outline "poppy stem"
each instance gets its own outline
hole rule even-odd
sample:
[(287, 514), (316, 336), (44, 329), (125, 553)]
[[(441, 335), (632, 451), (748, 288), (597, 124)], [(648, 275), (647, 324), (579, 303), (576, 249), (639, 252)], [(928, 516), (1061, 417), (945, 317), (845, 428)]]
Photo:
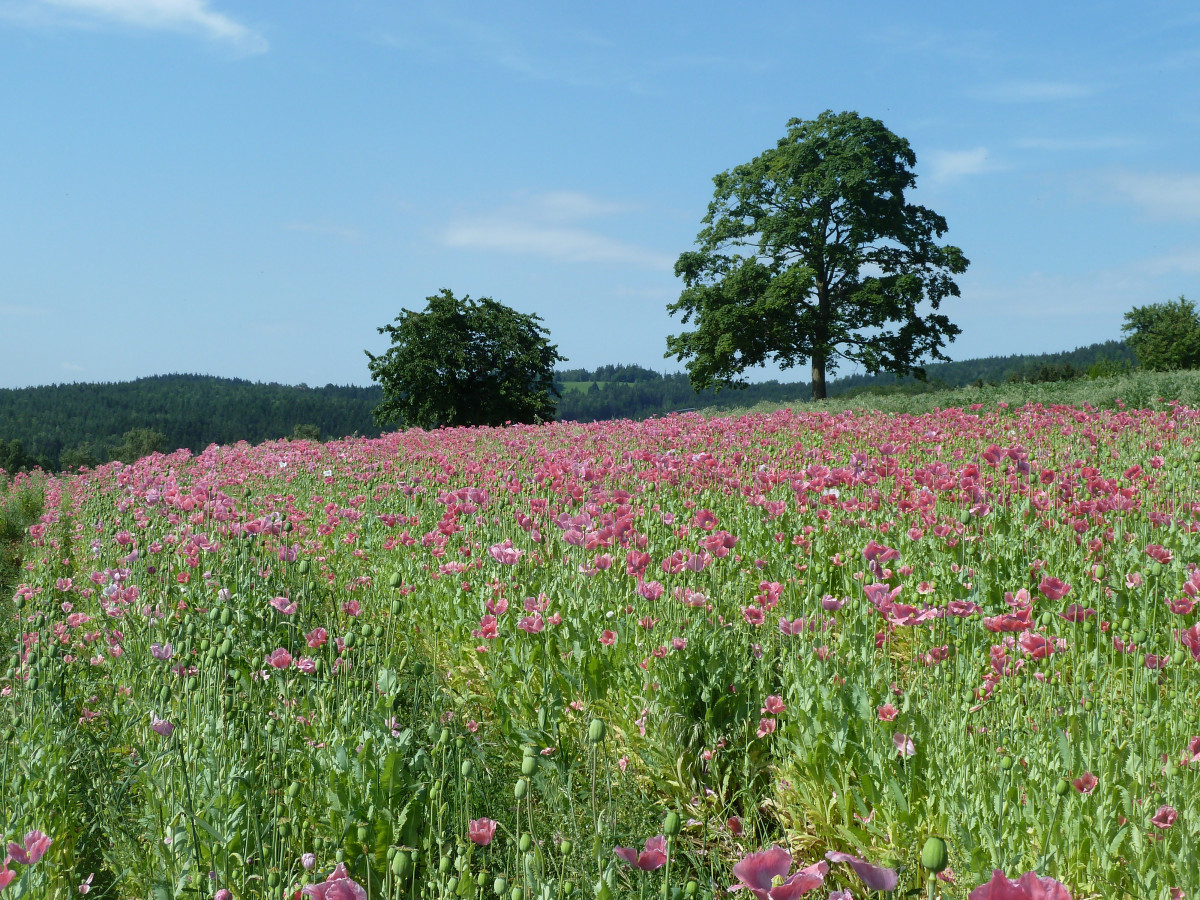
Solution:
[(201, 859), (197, 833), (196, 829), (194, 808), (191, 789), (190, 780), (187, 776), (186, 764), (183, 752), (181, 739), (176, 737), (176, 747), (179, 755), (185, 790), (189, 820), (191, 826), (193, 847), (196, 865), (196, 875), (197, 885), (202, 884), (204, 871)]

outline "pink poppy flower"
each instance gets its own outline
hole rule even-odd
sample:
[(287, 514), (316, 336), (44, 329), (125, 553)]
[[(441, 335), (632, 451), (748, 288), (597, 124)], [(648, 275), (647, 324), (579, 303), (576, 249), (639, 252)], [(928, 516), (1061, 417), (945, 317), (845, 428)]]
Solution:
[(311, 648), (316, 649), (321, 647), (326, 643), (328, 638), (326, 629), (322, 627), (317, 627), (306, 635), (307, 644)]
[(288, 597), (278, 596), (270, 599), (270, 605), (284, 615), (292, 615), (298, 610), (298, 603), (294, 601), (289, 601)]
[(646, 839), (644, 851), (639, 854), (634, 848), (617, 847), (613, 849), (614, 854), (630, 865), (643, 871), (653, 871), (665, 865), (668, 859), (666, 848), (666, 842), (664, 834)]
[(1185, 616), (1192, 613), (1196, 605), (1196, 599), (1188, 598), (1181, 598), (1165, 601), (1172, 613)]
[(8, 886), (16, 876), (16, 872), (8, 868), (8, 863), (12, 861), (12, 857), (6, 857), (0, 865), (0, 890)]
[(765, 700), (761, 711), (768, 714), (777, 715), (785, 711), (786, 707), (780, 695), (769, 695)]
[(874, 866), (855, 856), (830, 850), (825, 856), (832, 863), (848, 863), (870, 891), (894, 891), (898, 882), (898, 875), (896, 871), (890, 868)]
[(1177, 819), (1178, 814), (1176, 809), (1167, 805), (1163, 805), (1158, 808), (1155, 815), (1151, 818), (1151, 823), (1157, 827), (1164, 830), (1173, 826)]
[(169, 737), (173, 732), (175, 728), (174, 724), (168, 721), (158, 718), (156, 714), (151, 713), (151, 726), (154, 731), (164, 737)]
[(1064, 612), (1059, 614), (1059, 618), (1067, 621), (1074, 622), (1084, 621), (1092, 616), (1096, 615), (1096, 610), (1091, 608), (1085, 608), (1078, 604), (1071, 604)]
[(301, 891), (302, 895), (319, 900), (367, 900), (367, 893), (363, 887), (350, 878), (344, 864), (339, 862), (337, 866), (324, 882), (305, 886)]
[(1089, 771), (1085, 771), (1082, 775), (1073, 779), (1072, 783), (1075, 789), (1081, 794), (1088, 795), (1094, 790), (1098, 783), (1098, 779)]
[(285, 649), (280, 647), (270, 653), (266, 658), (266, 662), (273, 667), (279, 669), (287, 669), (292, 663), (292, 655)]
[(761, 626), (765, 620), (765, 615), (761, 607), (755, 606), (749, 606), (742, 610), (743, 617), (747, 623), (756, 626)]
[(741, 836), (743, 833), (743, 826), (741, 818), (738, 816), (732, 816), (727, 819), (727, 826), (733, 836)]
[[(791, 854), (783, 848), (772, 846), (767, 850), (750, 854), (733, 867), (733, 873), (738, 880), (737, 884), (731, 886), (730, 891), (747, 889), (759, 900), (791, 900), (820, 887), (828, 870), (828, 864), (822, 861), (806, 868), (787, 878), (792, 864)], [(780, 879), (782, 883), (776, 883), (776, 879)]]
[(1181, 763), (1185, 766), (1193, 763), (1200, 762), (1200, 736), (1193, 736), (1189, 741)]
[(524, 555), (525, 551), (515, 548), (511, 539), (506, 539), (504, 542), (493, 545), (488, 548), (488, 553), (498, 562), (504, 565), (515, 565), (521, 558)]
[(1039, 589), (1044, 596), (1050, 600), (1058, 600), (1065, 596), (1071, 589), (1071, 585), (1068, 584), (1055, 577), (1044, 576), (1039, 585)]
[(156, 659), (164, 661), (170, 660), (173, 655), (173, 650), (171, 645), (168, 641), (165, 645), (156, 643), (152, 643), (150, 648), (152, 656)]
[(7, 843), (7, 853), (12, 860), (24, 865), (33, 865), (40, 861), (52, 843), (51, 839), (39, 830), (35, 830), (26, 833), (23, 846), (13, 842)]
[(544, 629), (545, 623), (540, 613), (533, 614), (535, 615), (522, 617), (518, 623), (518, 628), (531, 634), (539, 633)]
[(915, 747), (914, 743), (910, 737), (902, 733), (896, 733), (893, 737), (893, 742), (900, 756), (904, 758), (915, 756)]
[(892, 721), (898, 716), (898, 710), (892, 704), (888, 703), (877, 707), (878, 717), (880, 721)]
[(1034, 627), (1031, 620), (1032, 612), (1031, 607), (1023, 607), (1012, 613), (1007, 613), (992, 617), (985, 617), (983, 621), (986, 630), (996, 633), (1005, 633), (1026, 631)]
[(991, 881), (974, 889), (969, 895), (968, 900), (1072, 900), (1070, 893), (1064, 885), (1049, 877), (1039, 877), (1032, 870), (1026, 873), (1016, 882), (1007, 879), (1002, 871), (997, 869), (993, 873)]
[(611, 646), (616, 642), (617, 638), (616, 633), (610, 630), (604, 630), (598, 641), (605, 646)]
[(761, 718), (757, 732), (757, 737), (761, 739), (767, 735), (772, 733), (776, 730), (777, 722), (774, 718)]
[(824, 610), (829, 611), (836, 611), (841, 609), (847, 603), (845, 598), (838, 599), (831, 595), (824, 595), (821, 600), (821, 605)]
[(316, 664), (314, 659), (310, 657), (302, 657), (295, 660), (295, 667), (304, 674), (310, 675), (315, 673), (316, 669)]
[(493, 839), (497, 824), (498, 823), (486, 817), (470, 821), (468, 834), (469, 840), (480, 846), (487, 846)]

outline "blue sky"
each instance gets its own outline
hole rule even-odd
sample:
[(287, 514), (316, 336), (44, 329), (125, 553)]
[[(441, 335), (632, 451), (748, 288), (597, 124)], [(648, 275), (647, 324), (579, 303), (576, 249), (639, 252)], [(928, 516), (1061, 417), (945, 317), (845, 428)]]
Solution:
[[(1030, 3), (543, 3), (249, 2), (245, 0), (0, 0), (0, 386), (120, 380), (170, 372), (196, 372), (284, 383), (369, 383), (364, 349), (385, 350), (377, 328), (444, 287), (538, 314), (572, 367), (631, 361), (666, 371), (665, 336), (683, 328), (665, 309), (680, 293), (672, 262), (696, 239), (716, 175), (774, 146), (791, 118), (855, 109), (909, 140), (917, 156), (918, 187), (911, 199), (939, 211), (972, 264), (947, 312), (964, 332), (950, 350), (952, 358), (1053, 351), (1115, 338), (1130, 306), (1200, 294), (1200, 10), (1194, 2)], [(803, 367), (781, 377), (806, 380)]]

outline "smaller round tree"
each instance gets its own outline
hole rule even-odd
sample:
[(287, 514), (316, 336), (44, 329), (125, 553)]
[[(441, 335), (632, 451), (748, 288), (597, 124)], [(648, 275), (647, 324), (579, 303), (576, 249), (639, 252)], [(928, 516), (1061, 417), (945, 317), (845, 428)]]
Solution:
[(1161, 371), (1200, 368), (1200, 318), (1193, 303), (1182, 296), (1178, 300), (1134, 308), (1125, 314), (1125, 323), (1121, 329), (1130, 336), (1125, 340), (1143, 369)]
[(457, 298), (445, 288), (438, 294), (427, 298), (427, 308), (421, 312), (406, 311), (378, 331), (391, 337), (392, 345), (382, 356), (366, 352), (372, 377), (384, 390), (384, 402), (372, 413), (377, 423), (429, 428), (444, 426), (500, 425), (508, 422), (534, 424), (552, 420), (559, 395), (553, 384), (554, 365), (564, 360), (539, 324), (540, 316), (520, 313), (490, 298)]

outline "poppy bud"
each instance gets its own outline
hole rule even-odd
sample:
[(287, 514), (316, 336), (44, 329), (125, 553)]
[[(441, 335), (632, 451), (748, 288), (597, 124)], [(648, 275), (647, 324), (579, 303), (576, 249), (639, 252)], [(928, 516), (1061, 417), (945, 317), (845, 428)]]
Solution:
[(525, 756), (523, 759), (521, 769), (521, 774), (527, 776), (533, 775), (536, 770), (537, 764), (537, 757), (533, 756)]
[(521, 852), (528, 852), (532, 846), (532, 840), (529, 833), (522, 833), (519, 843), (519, 848)]
[(494, 881), (493, 885), (493, 889), (496, 895), (499, 897), (503, 896), (507, 888), (507, 880), (502, 876), (497, 876)]
[(559, 847), (560, 853), (565, 856), (570, 855), (573, 846), (570, 840), (565, 839), (561, 841)]
[(396, 853), (391, 862), (391, 870), (394, 875), (398, 877), (403, 876), (407, 871), (409, 867), (410, 861), (408, 854), (402, 852)]
[(589, 725), (588, 735), (588, 739), (594, 744), (602, 742), (605, 738), (606, 734), (606, 727), (604, 722), (598, 718), (594, 718)]
[(663, 829), (664, 834), (668, 836), (677, 836), (681, 830), (681, 822), (679, 814), (674, 811), (669, 811), (665, 817)]
[(402, 584), (402, 580), (401, 576), (398, 572), (394, 572), (389, 579), (389, 586), (392, 588), (399, 588)]
[(518, 800), (522, 799), (526, 795), (528, 787), (528, 782), (523, 778), (518, 779), (514, 787), (514, 798)]
[(298, 569), (299, 573), (303, 575), (309, 573), (311, 565), (309, 559), (305, 559), (300, 562)]
[(462, 776), (465, 778), (470, 776), (473, 768), (471, 760), (464, 760), (460, 769)]
[(1066, 795), (1070, 792), (1071, 786), (1069, 782), (1064, 778), (1060, 778), (1055, 787), (1056, 794), (1061, 797)]

